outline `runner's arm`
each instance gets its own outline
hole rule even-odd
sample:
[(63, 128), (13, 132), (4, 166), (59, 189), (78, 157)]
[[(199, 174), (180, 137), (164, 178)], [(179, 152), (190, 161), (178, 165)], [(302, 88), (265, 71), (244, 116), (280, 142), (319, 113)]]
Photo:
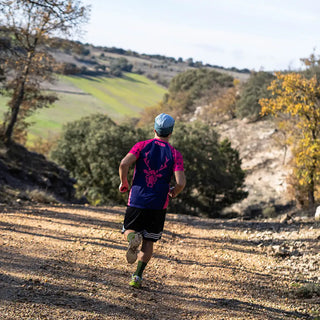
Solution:
[(176, 184), (169, 193), (169, 195), (173, 198), (175, 198), (184, 188), (186, 184), (186, 179), (184, 171), (176, 171), (174, 172), (176, 183)]
[(128, 153), (122, 160), (119, 167), (119, 172), (120, 182), (119, 191), (123, 193), (129, 190), (129, 186), (127, 178), (130, 166), (134, 163), (135, 163), (137, 159), (136, 156), (130, 153)]

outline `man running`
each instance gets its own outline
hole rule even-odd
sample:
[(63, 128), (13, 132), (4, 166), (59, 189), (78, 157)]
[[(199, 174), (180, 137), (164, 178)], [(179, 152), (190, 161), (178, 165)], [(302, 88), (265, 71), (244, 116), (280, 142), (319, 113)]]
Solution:
[[(172, 133), (175, 121), (170, 115), (163, 113), (155, 117), (154, 131), (155, 135), (154, 139), (138, 142), (121, 161), (119, 169), (119, 174), (121, 182), (119, 188), (120, 192), (125, 192), (129, 190), (129, 186), (127, 178), (129, 169), (135, 162), (135, 170), (131, 189), (129, 195), (128, 204), (124, 220), (123, 232), (129, 244), (126, 256), (128, 263), (133, 264), (138, 258), (138, 263), (129, 285), (136, 288), (140, 288), (142, 280), (142, 274), (153, 253), (153, 244), (160, 239), (162, 234), (165, 220), (166, 210), (169, 200), (169, 196), (174, 198), (184, 189), (186, 182), (183, 165), (183, 159), (181, 154), (168, 143)], [(170, 188), (170, 182), (173, 174), (176, 182), (174, 187)], [(140, 253), (138, 249), (142, 241)]]

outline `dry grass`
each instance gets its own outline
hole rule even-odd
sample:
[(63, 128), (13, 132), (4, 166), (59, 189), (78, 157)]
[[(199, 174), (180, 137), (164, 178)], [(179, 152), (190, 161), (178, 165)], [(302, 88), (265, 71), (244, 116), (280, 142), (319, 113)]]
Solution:
[(28, 197), (32, 202), (46, 204), (57, 204), (58, 202), (54, 196), (44, 190), (38, 189), (30, 189), (32, 190), (28, 190), (26, 193)]

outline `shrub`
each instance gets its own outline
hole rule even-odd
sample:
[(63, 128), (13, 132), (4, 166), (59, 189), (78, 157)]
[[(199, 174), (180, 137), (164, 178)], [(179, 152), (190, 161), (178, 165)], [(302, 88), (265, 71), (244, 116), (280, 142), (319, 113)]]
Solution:
[(46, 204), (57, 204), (58, 202), (54, 196), (44, 190), (37, 189), (33, 189), (26, 192), (28, 198), (34, 202), (36, 202)]
[[(94, 115), (69, 124), (64, 129), (62, 136), (52, 154), (52, 158), (67, 169), (77, 181), (77, 188), (80, 196), (84, 194), (92, 204), (108, 204), (112, 203), (125, 204), (127, 195), (120, 194), (118, 190), (119, 182), (118, 168), (121, 160), (136, 142), (150, 138), (147, 133), (151, 130), (135, 129), (129, 124), (116, 125), (111, 119), (104, 115)], [(213, 217), (217, 217), (222, 209), (246, 197), (247, 193), (243, 191), (244, 173), (241, 168), (241, 163), (238, 152), (232, 148), (228, 140), (218, 142), (218, 136), (212, 128), (199, 123), (187, 124), (180, 123), (176, 124), (171, 144), (183, 154), (187, 181), (187, 187), (178, 198), (172, 201), (169, 210), (175, 212), (190, 214), (203, 214)], [(133, 168), (129, 171), (133, 174)]]
[(320, 287), (318, 284), (314, 283), (307, 283), (303, 285), (297, 285), (297, 288), (295, 288), (294, 293), (298, 298), (301, 298), (308, 299), (313, 297), (316, 296), (320, 297)]
[(119, 77), (122, 75), (122, 72), (131, 72), (133, 67), (133, 65), (129, 63), (128, 64), (128, 60), (124, 58), (119, 58), (121, 59), (116, 59), (111, 62), (110, 67), (110, 74), (114, 76)]
[(263, 217), (268, 218), (274, 218), (278, 215), (277, 214), (275, 207), (271, 206), (273, 207), (267, 207), (262, 210), (262, 213)]
[(263, 98), (268, 98), (271, 96), (271, 92), (267, 90), (267, 89), (271, 82), (275, 77), (271, 73), (265, 72), (260, 71), (252, 74), (247, 82), (243, 86), (240, 94), (240, 98), (236, 104), (236, 113), (238, 118), (247, 118), (252, 121), (256, 121), (260, 118), (261, 106), (258, 101)]
[(85, 195), (92, 204), (103, 204), (114, 203), (125, 204), (125, 197), (118, 190), (119, 182), (118, 169), (121, 160), (136, 142), (146, 138), (144, 131), (140, 129), (136, 130), (127, 125), (116, 125), (108, 116), (102, 115), (92, 115), (68, 124), (63, 129), (62, 137), (58, 142), (56, 148), (51, 152), (51, 157), (61, 165), (65, 167), (77, 181), (77, 192), (79, 196)]

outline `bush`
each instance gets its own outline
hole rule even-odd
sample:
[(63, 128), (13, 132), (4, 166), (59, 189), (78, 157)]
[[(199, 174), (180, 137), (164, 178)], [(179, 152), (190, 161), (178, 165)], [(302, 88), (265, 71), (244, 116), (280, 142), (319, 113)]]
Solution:
[(144, 140), (147, 137), (142, 129), (136, 130), (127, 125), (117, 125), (108, 117), (104, 115), (93, 115), (68, 124), (64, 128), (62, 137), (58, 142), (56, 148), (51, 152), (51, 157), (61, 165), (65, 167), (77, 181), (77, 192), (79, 196), (85, 195), (92, 204), (105, 204), (114, 203), (125, 204), (125, 196), (119, 193), (118, 189), (119, 183), (118, 169), (121, 160), (136, 142), (140, 140)]
[(163, 102), (170, 112), (178, 116), (190, 114), (192, 117), (198, 105), (203, 105), (203, 98), (216, 95), (225, 88), (229, 88), (233, 87), (233, 79), (231, 76), (212, 70), (202, 68), (200, 69), (191, 69), (178, 75), (171, 80), (169, 86), (169, 94), (164, 97)]
[(190, 98), (193, 100), (201, 98), (202, 94), (207, 92), (209, 90), (214, 86), (217, 85), (221, 87), (233, 87), (233, 77), (213, 70), (203, 68), (201, 69), (192, 69), (178, 75), (171, 80), (169, 87), (169, 94), (173, 95), (182, 91), (188, 91), (190, 94)]
[[(136, 142), (150, 138), (147, 133), (151, 130), (133, 129), (131, 124), (116, 125), (109, 117), (102, 115), (94, 115), (69, 124), (64, 129), (63, 135), (52, 154), (52, 158), (69, 170), (73, 177), (77, 179), (77, 187), (79, 195), (85, 195), (92, 204), (125, 204), (127, 196), (120, 194), (118, 190), (119, 182), (118, 168), (121, 160)], [(180, 123), (175, 126), (172, 143), (183, 155), (188, 187), (170, 204), (169, 211), (196, 215), (203, 214), (213, 217), (217, 217), (222, 209), (246, 197), (247, 193), (243, 191), (244, 173), (241, 168), (241, 163), (238, 152), (231, 148), (230, 142), (225, 140), (220, 143), (217, 135), (213, 129), (202, 124), (186, 124)], [(133, 167), (129, 172), (133, 173)]]
[(292, 286), (296, 287), (294, 291), (295, 296), (299, 298), (308, 299), (315, 297), (315, 296), (320, 297), (320, 287), (318, 284), (314, 283), (305, 283), (307, 284), (299, 285), (301, 284), (293, 285), (292, 283)]
[(65, 75), (72, 75), (81, 73), (81, 70), (76, 64), (72, 63), (62, 63), (57, 71), (62, 74)]
[(56, 204), (58, 203), (57, 199), (53, 195), (49, 193), (44, 190), (37, 189), (33, 189), (31, 190), (27, 190), (27, 192), (26, 193), (28, 198), (34, 202), (45, 204)]
[(238, 118), (247, 118), (252, 121), (256, 121), (260, 118), (261, 106), (258, 101), (263, 98), (268, 98), (271, 96), (271, 92), (267, 90), (268, 87), (275, 78), (271, 73), (265, 72), (260, 71), (252, 74), (247, 82), (243, 86), (240, 94), (240, 98), (236, 104), (236, 113)]
[(122, 72), (131, 72), (133, 67), (133, 65), (129, 63), (128, 64), (128, 60), (124, 58), (119, 58), (121, 59), (116, 59), (111, 62), (110, 67), (110, 74), (114, 76), (118, 77), (122, 76)]
[(277, 213), (275, 207), (271, 206), (273, 207), (267, 207), (262, 210), (262, 213), (263, 217), (268, 218), (273, 218), (277, 217), (278, 214)]

